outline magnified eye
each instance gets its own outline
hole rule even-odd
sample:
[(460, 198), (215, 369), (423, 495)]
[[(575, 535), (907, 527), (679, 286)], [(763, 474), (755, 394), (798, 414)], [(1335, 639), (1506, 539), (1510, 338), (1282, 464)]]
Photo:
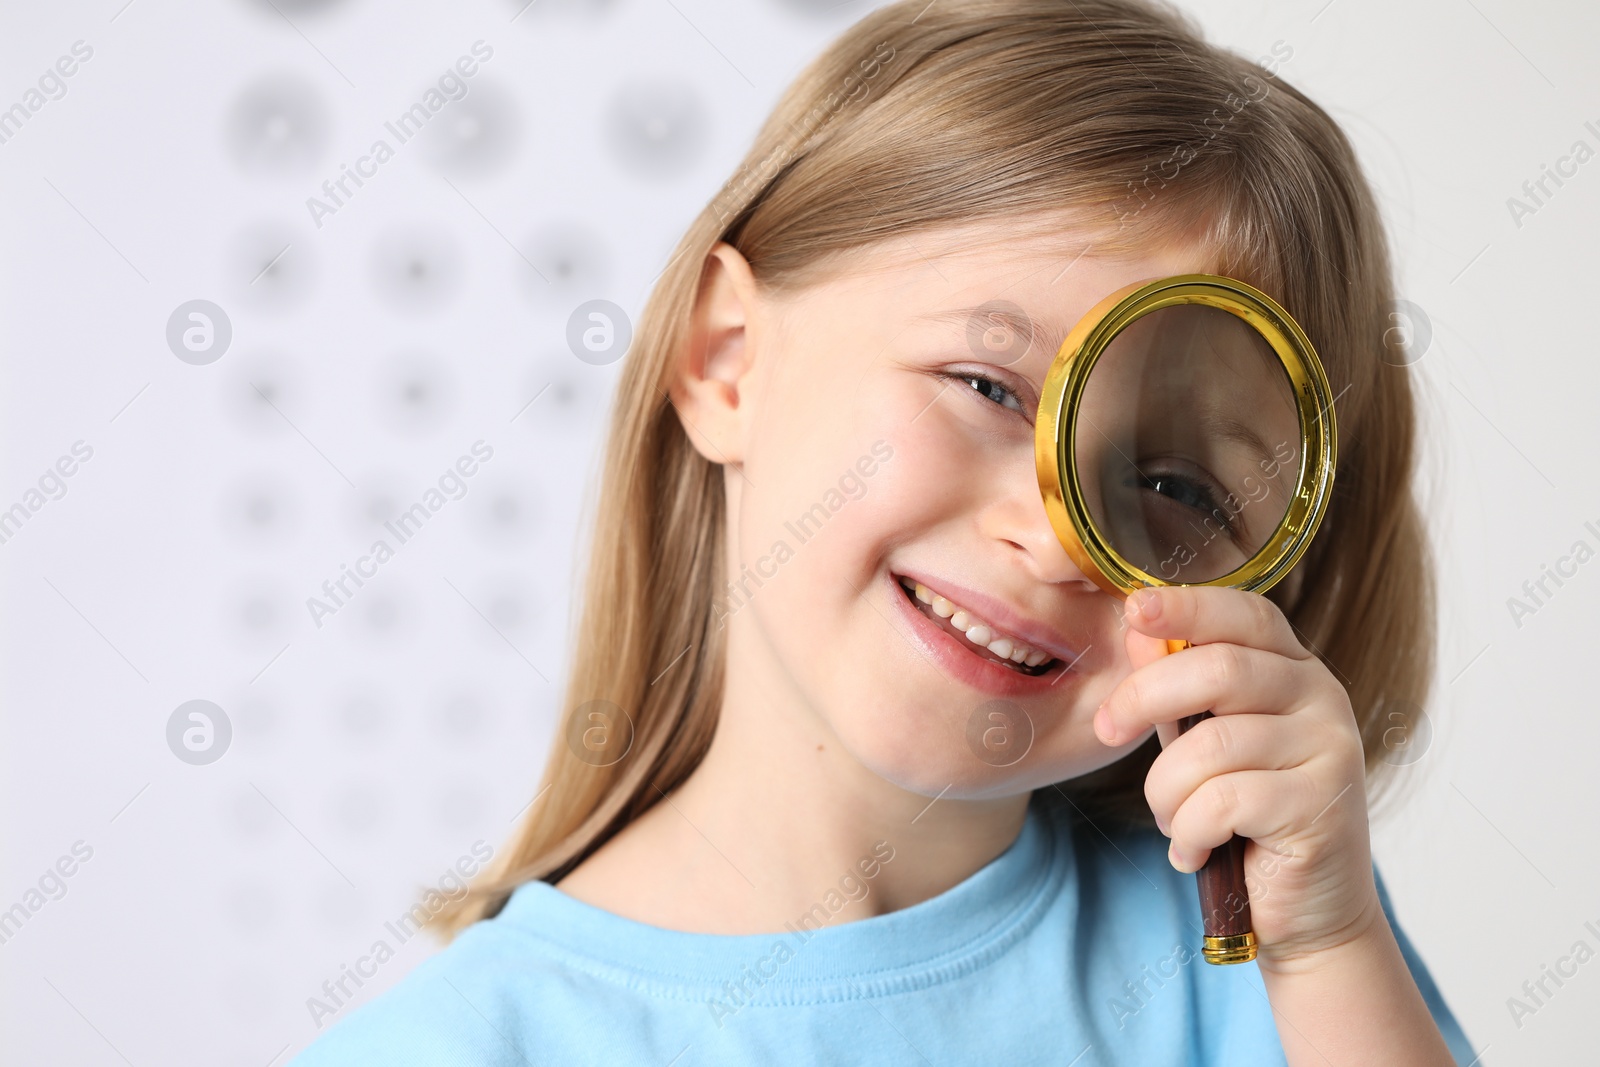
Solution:
[(1142, 490), (1166, 498), (1176, 504), (1193, 510), (1216, 521), (1231, 535), (1236, 532), (1228, 509), (1222, 506), (1218, 498), (1219, 488), (1203, 480), (1168, 472), (1135, 469), (1124, 482), (1126, 488)]
[(1209, 469), (1182, 453), (1140, 454), (1131, 442), (1111, 444), (1101, 457), (1102, 473), (1090, 486), (1090, 507), (1108, 544), (1132, 565), (1165, 581), (1202, 581), (1232, 572), (1252, 554), (1241, 518), (1242, 502)]
[(1136, 475), (1136, 481), (1140, 488), (1170, 497), (1177, 502), (1189, 507), (1208, 512), (1216, 508), (1216, 502), (1209, 488), (1195, 482), (1168, 474), (1159, 473), (1151, 474), (1140, 471)]

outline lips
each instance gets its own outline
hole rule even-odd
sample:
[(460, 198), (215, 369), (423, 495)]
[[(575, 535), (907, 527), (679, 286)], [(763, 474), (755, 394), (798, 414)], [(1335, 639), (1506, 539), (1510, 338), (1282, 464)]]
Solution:
[[(1042, 650), (1034, 657), (1038, 662), (1031, 666), (1000, 654), (988, 640), (974, 641), (974, 634), (981, 629), (983, 637), (993, 636), (993, 628), (968, 617), (971, 613), (939, 596), (936, 602), (945, 605), (942, 614), (934, 604), (925, 603), (917, 594), (917, 588), (926, 591), (927, 587), (902, 577), (898, 582), (920, 612), (953, 636), (963, 639), (973, 653), (1023, 675), (1036, 677), (1046, 672), (1059, 661)], [(1009, 647), (1012, 643), (1008, 638), (1004, 647)]]
[(1006, 631), (1025, 638), (1035, 647), (1051, 652), (1054, 657), (1032, 670), (1022, 669), (977, 645), (945, 619), (932, 615), (904, 586), (901, 579), (929, 584), (924, 576), (908, 574), (888, 574), (885, 592), (904, 626), (896, 626), (924, 657), (935, 663), (948, 678), (997, 697), (1023, 697), (1065, 692), (1072, 682), (1083, 676), (1078, 668), (1079, 653), (1053, 633), (1026, 621), (993, 599), (937, 580), (929, 588), (951, 592), (988, 618), (994, 618)]

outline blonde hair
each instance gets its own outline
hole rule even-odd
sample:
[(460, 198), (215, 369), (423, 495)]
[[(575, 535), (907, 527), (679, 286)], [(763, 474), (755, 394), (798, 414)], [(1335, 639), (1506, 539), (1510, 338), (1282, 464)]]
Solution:
[[(868, 13), (804, 70), (766, 121), (740, 168), (691, 224), (645, 305), (614, 401), (562, 728), (550, 750), (539, 792), (509, 850), (432, 924), (447, 939), (474, 921), (496, 915), (517, 886), (535, 879), (555, 883), (692, 773), (711, 741), (722, 697), (725, 648), (712, 608), (724, 575), (722, 470), (693, 449), (667, 396), (683, 347), (706, 256), (719, 240), (737, 248), (769, 291), (799, 289), (838, 265), (845, 252), (920, 229), (1085, 210), (1119, 222), (1129, 248), (1196, 231), (1221, 257), (1221, 271), (1257, 285), (1285, 305), (1316, 342), (1337, 396), (1340, 446), (1334, 503), (1294, 579), (1270, 591), (1305, 642), (1345, 685), (1362, 731), (1370, 786), (1388, 778), (1383, 737), (1395, 709), (1423, 705), (1433, 669), (1433, 580), (1412, 482), (1415, 415), (1410, 375), (1385, 361), (1385, 332), (1393, 296), (1388, 250), (1376, 204), (1346, 137), (1327, 113), (1270, 71), (1285, 49), (1259, 64), (1212, 46), (1175, 10), (1132, 0), (906, 0)], [(1153, 825), (1141, 785), (1159, 744), (1154, 740), (1104, 769), (1059, 785), (1086, 817), (1120, 825)], [(599, 698), (625, 708), (635, 731), (626, 757), (606, 767), (583, 761), (564, 743), (580, 706)]]

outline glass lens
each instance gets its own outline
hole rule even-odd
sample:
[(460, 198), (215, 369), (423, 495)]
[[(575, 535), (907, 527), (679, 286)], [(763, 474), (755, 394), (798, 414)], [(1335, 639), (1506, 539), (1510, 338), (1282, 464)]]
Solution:
[(1181, 584), (1213, 581), (1238, 569), (1264, 549), (1286, 515), (1299, 478), (1302, 436), (1292, 383), (1269, 342), (1244, 320), (1227, 311), (1199, 304), (1179, 304), (1149, 312), (1123, 329), (1104, 350), (1086, 382), (1074, 435), (1078, 473), (1091, 518), (1106, 542), (1128, 562), (1165, 583)]

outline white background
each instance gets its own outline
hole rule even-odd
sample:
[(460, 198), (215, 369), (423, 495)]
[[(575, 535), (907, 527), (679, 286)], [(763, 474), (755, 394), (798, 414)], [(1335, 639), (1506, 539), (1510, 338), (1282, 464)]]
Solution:
[[(618, 367), (581, 364), (565, 347), (566, 316), (583, 300), (605, 296), (635, 315), (682, 229), (731, 172), (772, 103), (801, 65), (870, 5), (702, 0), (456, 4), (147, 0), (0, 6), (0, 108), (8, 107), (80, 39), (94, 54), (0, 151), (5, 439), (0, 509), (11, 506), (79, 439), (94, 455), (0, 550), (4, 633), (2, 910), (81, 840), (93, 855), (0, 951), (0, 1037), (6, 1063), (281, 1064), (317, 1034), (304, 1003), (478, 840), (500, 849), (531, 793), (550, 738), (602, 421)], [(1430, 512), (1443, 585), (1441, 663), (1430, 746), (1407, 771), (1404, 801), (1375, 814), (1374, 844), (1400, 916), (1486, 1064), (1592, 1061), (1600, 961), (1587, 962), (1533, 1015), (1514, 1023), (1506, 1001), (1600, 925), (1594, 653), (1600, 560), (1589, 562), (1520, 626), (1506, 602), (1580, 539), (1600, 549), (1600, 487), (1592, 310), (1600, 161), (1589, 162), (1519, 227), (1506, 202), (1581, 139), (1600, 150), (1595, 7), (1505, 0), (1242, 2), (1189, 3), (1211, 37), (1251, 57), (1292, 46), (1280, 73), (1329, 109), (1355, 140), (1391, 227), (1403, 296), (1424, 310), (1433, 338), (1420, 362)], [(434, 139), (408, 144), (319, 229), (304, 204), (480, 38), (495, 49)], [(315, 627), (304, 603), (480, 438), (495, 456), (347, 605)], [(699, 103), (673, 126), (674, 166), (643, 167), (607, 123), (629, 95)], [(209, 367), (180, 363), (164, 340), (173, 309), (199, 297), (224, 307), (235, 331), (229, 351)], [(193, 698), (222, 705), (235, 733), (220, 762), (189, 767), (167, 748), (167, 718)], [(275, 125), (240, 117), (254, 93), (281, 102), (286, 78), (306, 87), (306, 109)], [(362, 1000), (394, 983), (432, 949), (419, 937), (365, 986)]]

